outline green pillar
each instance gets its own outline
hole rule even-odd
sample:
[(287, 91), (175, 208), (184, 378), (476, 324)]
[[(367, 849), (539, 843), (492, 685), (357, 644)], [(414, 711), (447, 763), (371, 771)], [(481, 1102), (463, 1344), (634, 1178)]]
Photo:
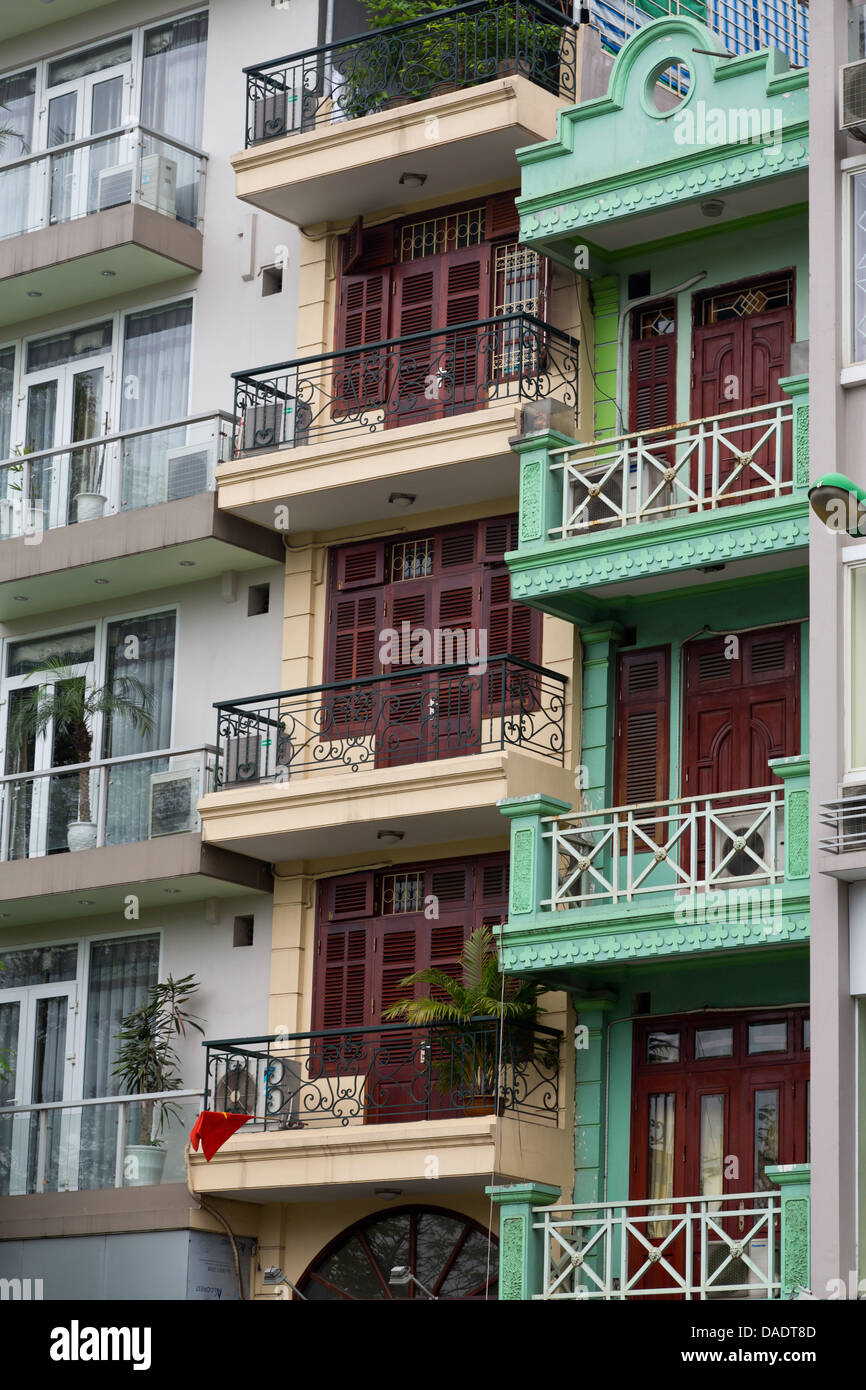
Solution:
[(781, 1299), (790, 1298), (793, 1290), (810, 1290), (810, 1164), (766, 1166), (766, 1176), (781, 1188)]
[(613, 804), (613, 767), (612, 763), (614, 742), (616, 657), (623, 630), (616, 622), (582, 627), (580, 631), (583, 653), (581, 763), (586, 770), (585, 786), (581, 786), (584, 806), (599, 809)]
[(575, 1032), (575, 1174), (573, 1199), (575, 1203), (601, 1201), (603, 1197), (603, 1168), (606, 1082), (604, 1061), (607, 1024), (606, 1015), (614, 1007), (615, 997), (611, 992), (597, 995), (574, 998), (578, 1026)]
[(500, 1209), (499, 1246), (499, 1300), (529, 1300), (543, 1290), (543, 1233), (534, 1229), (533, 1207), (551, 1205), (557, 1202), (561, 1194), (560, 1188), (538, 1183), (523, 1183), (503, 1186), (488, 1186), (485, 1190)]
[(544, 836), (543, 818), (568, 814), (573, 808), (566, 802), (540, 794), (527, 795), (498, 802), (499, 811), (511, 821), (509, 917), (510, 926), (519, 926), (521, 918), (530, 918), (538, 912), (541, 901), (550, 898), (552, 889), (552, 841)]
[(572, 438), (552, 428), (548, 428), (509, 439), (512, 450), (520, 456), (520, 482), (518, 551), (537, 550), (549, 543), (551, 530), (563, 525), (563, 488), (564, 470), (551, 471), (549, 451), (575, 444)]
[(799, 756), (773, 759), (769, 760), (769, 768), (784, 781), (785, 871), (785, 881), (807, 879), (809, 875), (809, 759)]
[(592, 280), (594, 338), (595, 438), (620, 434), (615, 402), (620, 398), (618, 392), (618, 366), (619, 290), (617, 276), (606, 276)]
[(806, 490), (809, 484), (809, 379), (807, 373), (779, 379), (779, 387), (793, 399), (793, 477), (794, 485), (797, 490)]

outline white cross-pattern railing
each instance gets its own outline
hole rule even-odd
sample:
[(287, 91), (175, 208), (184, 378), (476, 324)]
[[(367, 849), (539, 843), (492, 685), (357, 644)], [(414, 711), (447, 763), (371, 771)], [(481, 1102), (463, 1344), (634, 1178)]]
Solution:
[(616, 53), (629, 38), (647, 23), (666, 15), (680, 15), (699, 20), (719, 36), (729, 53), (738, 54), (776, 47), (785, 53), (793, 67), (807, 67), (809, 56), (809, 5), (795, 0), (648, 0), (589, 0), (590, 20), (599, 29), (604, 46)]
[(784, 786), (778, 785), (734, 793), (721, 793), (577, 813), (546, 819), (544, 835), (552, 841), (551, 895), (541, 906), (556, 909), (631, 901), (637, 896), (655, 893), (695, 893), (777, 883), (784, 878)]
[(792, 400), (786, 400), (551, 451), (551, 470), (562, 475), (562, 523), (550, 529), (551, 537), (570, 537), (594, 529), (679, 517), (729, 504), (779, 497), (792, 493)]
[(543, 1231), (543, 1289), (533, 1297), (545, 1300), (618, 1300), (677, 1296), (692, 1301), (721, 1297), (777, 1299), (782, 1291), (777, 1244), (780, 1238), (781, 1196), (775, 1189), (764, 1192), (683, 1198), (662, 1198), (535, 1208), (535, 1229)]

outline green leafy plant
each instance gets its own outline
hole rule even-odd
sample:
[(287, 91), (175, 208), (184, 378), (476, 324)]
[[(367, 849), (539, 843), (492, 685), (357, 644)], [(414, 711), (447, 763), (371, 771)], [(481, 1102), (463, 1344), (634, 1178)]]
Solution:
[[(50, 659), (33, 673), (42, 678), (17, 701), (9, 720), (9, 744), (13, 753), (18, 752), (18, 762), (24, 763), (27, 745), (52, 728), (55, 741), (59, 738), (68, 738), (77, 763), (90, 762), (93, 739), (93, 723), (96, 715), (126, 720), (135, 731), (144, 734), (153, 731), (154, 721), (150, 711), (152, 700), (150, 692), (136, 677), (119, 675), (111, 684), (90, 686), (58, 657)], [(78, 815), (81, 822), (91, 822), (90, 772), (83, 768), (78, 775)]]
[[(151, 986), (143, 1003), (124, 1017), (116, 1037), (118, 1049), (113, 1075), (118, 1078), (127, 1094), (151, 1094), (180, 1090), (179, 1059), (175, 1050), (176, 1040), (186, 1037), (189, 1028), (203, 1034), (199, 1016), (189, 1011), (188, 1004), (200, 986), (194, 975), (190, 974), (177, 980), (170, 975), (165, 982)], [(148, 1100), (140, 1103), (138, 1144), (158, 1148), (166, 1123), (171, 1118), (180, 1119), (180, 1106), (169, 1101)]]
[[(466, 1087), (476, 1099), (492, 1095), (495, 1090), (497, 1058), (489, 1024), (478, 1020), (501, 1019), (528, 1026), (537, 1022), (542, 985), (527, 981), (505, 980), (504, 985), (495, 942), (489, 926), (474, 929), (465, 943), (454, 975), (435, 967), (427, 967), (400, 980), (402, 989), (426, 983), (435, 993), (401, 999), (385, 1010), (385, 1018), (404, 1020), (413, 1025), (450, 1024), (437, 1039), (436, 1069), (442, 1091), (454, 1091), (458, 1086)], [(533, 1045), (528, 1030), (520, 1042), (528, 1057)]]

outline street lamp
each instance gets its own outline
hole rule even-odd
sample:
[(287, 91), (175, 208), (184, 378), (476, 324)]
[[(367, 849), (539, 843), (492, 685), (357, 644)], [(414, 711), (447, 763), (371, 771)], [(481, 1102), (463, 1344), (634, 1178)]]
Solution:
[(852, 535), (859, 535), (859, 523), (866, 500), (866, 492), (843, 473), (829, 473), (818, 479), (810, 488), (808, 494), (810, 506), (820, 521), (830, 530), (845, 530)]
[(265, 1269), (263, 1277), (263, 1281), (266, 1286), (273, 1286), (281, 1284), (287, 1285), (294, 1295), (298, 1298), (304, 1301), (308, 1301), (305, 1296), (299, 1290), (285, 1275), (280, 1267), (270, 1266)]
[(407, 1266), (394, 1266), (391, 1271), (388, 1283), (393, 1287), (407, 1286), (412, 1283), (416, 1284), (428, 1298), (434, 1301), (438, 1301), (437, 1297), (413, 1274)]

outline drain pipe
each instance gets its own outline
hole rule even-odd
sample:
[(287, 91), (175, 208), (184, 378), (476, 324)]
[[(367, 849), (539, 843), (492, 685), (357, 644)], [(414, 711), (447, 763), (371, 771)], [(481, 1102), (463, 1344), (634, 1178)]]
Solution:
[(703, 270), (678, 285), (629, 300), (622, 307), (619, 314), (617, 340), (617, 375), (616, 408), (619, 421), (619, 434), (625, 433), (622, 404), (625, 376), (623, 360), (624, 336), (624, 327), (627, 316), (635, 308), (666, 297), (684, 292), (706, 278), (708, 272)]

